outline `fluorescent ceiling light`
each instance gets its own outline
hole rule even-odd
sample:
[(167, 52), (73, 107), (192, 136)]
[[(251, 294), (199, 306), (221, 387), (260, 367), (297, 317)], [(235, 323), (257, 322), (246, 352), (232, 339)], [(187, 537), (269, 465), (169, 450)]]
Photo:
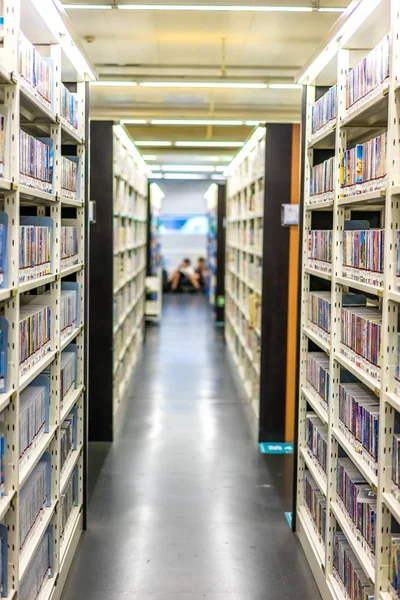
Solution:
[(106, 87), (134, 87), (138, 84), (134, 81), (93, 81), (95, 82), (91, 82), (91, 86)]
[(63, 8), (67, 10), (71, 9), (78, 10), (108, 10), (112, 9), (112, 5), (96, 4), (63, 4)]
[(155, 155), (145, 155), (143, 156), (144, 160), (149, 161), (157, 160), (159, 158)]
[(135, 142), (136, 146), (141, 147), (149, 146), (152, 147), (169, 147), (173, 145), (171, 141), (157, 141), (147, 140), (145, 141), (137, 141)]
[(159, 165), (150, 165), (151, 172), (152, 171), (159, 171), (161, 170), (161, 166)]
[(214, 172), (215, 168), (214, 166), (198, 165), (174, 165), (168, 164), (170, 165), (163, 165), (162, 167), (162, 171), (189, 171), (187, 172), (193, 171), (198, 172), (196, 171), (205, 172)]
[(225, 175), (222, 174), (222, 173), (217, 175), (218, 174), (211, 175), (211, 179), (214, 180), (224, 180), (226, 179)]
[(121, 123), (128, 125), (131, 124), (146, 124), (149, 122), (145, 119), (128, 119), (124, 120), (121, 120)]
[(198, 174), (190, 173), (167, 173), (165, 174), (164, 175), (164, 179), (182, 179), (186, 180), (195, 179), (207, 179), (210, 177), (207, 175)]
[(277, 83), (273, 83), (268, 86), (271, 89), (293, 90), (300, 90), (303, 86), (299, 84), (293, 84), (285, 83), (287, 84), (281, 83), (283, 84)]
[(246, 121), (245, 124), (247, 126), (259, 126), (260, 122), (261, 121)]
[[(118, 9), (131, 10), (148, 10), (181, 11), (198, 11), (207, 12), (211, 11), (216, 12), (220, 11), (229, 12), (308, 12), (317, 12), (321, 10), (319, 7), (315, 8), (308, 6), (265, 6), (243, 5), (211, 5), (207, 4), (203, 5), (192, 5), (188, 4), (184, 5), (166, 4), (118, 4)], [(338, 8), (333, 12), (339, 12), (345, 10)]]
[(226, 166), (217, 166), (216, 168), (215, 166), (215, 171), (218, 172), (224, 172), (226, 170)]
[(216, 81), (214, 82), (188, 81), (181, 80), (183, 81), (145, 81), (138, 83), (142, 87), (165, 87), (188, 88), (210, 88), (233, 89), (266, 89), (268, 84), (260, 82), (256, 83), (246, 82), (232, 82)]
[(176, 147), (208, 147), (227, 147), (240, 148), (245, 144), (242, 142), (224, 141), (178, 141), (174, 143)]
[(162, 173), (151, 173), (149, 176), (150, 179), (163, 179), (164, 177)]
[(207, 126), (209, 125), (238, 126), (243, 125), (243, 121), (235, 120), (229, 120), (207, 119), (154, 119), (149, 122), (154, 125), (203, 125)]

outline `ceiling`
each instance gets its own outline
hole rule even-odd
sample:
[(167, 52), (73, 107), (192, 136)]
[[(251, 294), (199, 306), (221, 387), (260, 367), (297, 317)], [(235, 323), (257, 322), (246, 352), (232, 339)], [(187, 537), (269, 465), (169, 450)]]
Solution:
[[(191, 82), (290, 83), (341, 13), (319, 12), (260, 12), (164, 10), (116, 10), (66, 10), (101, 80), (143, 83), (154, 82)], [(125, 119), (221, 119), (242, 121), (244, 125), (168, 125), (142, 124), (126, 125), (134, 141), (197, 141), (244, 142), (251, 133), (255, 122), (282, 121), (300, 121), (300, 89), (228, 89), (176, 87), (148, 87), (136, 85), (131, 87), (91, 87), (91, 118), (116, 120)], [(162, 148), (155, 144), (141, 149), (143, 154), (157, 156), (156, 164), (223, 164), (227, 161), (215, 162), (215, 157), (232, 157), (237, 148), (210, 148), (194, 149)], [(251, 6), (311, 6), (310, 0), (251, 0)], [(346, 7), (350, 0), (319, 0), (323, 7)], [(68, 0), (75, 4), (112, 4), (112, 0)], [(187, 0), (185, 4), (208, 5), (205, 1)], [(135, 0), (118, 0), (118, 4), (134, 4)], [(244, 0), (235, 0), (235, 4), (250, 4)], [(209, 163), (206, 156), (214, 157)], [(217, 4), (228, 4), (223, 0)]]

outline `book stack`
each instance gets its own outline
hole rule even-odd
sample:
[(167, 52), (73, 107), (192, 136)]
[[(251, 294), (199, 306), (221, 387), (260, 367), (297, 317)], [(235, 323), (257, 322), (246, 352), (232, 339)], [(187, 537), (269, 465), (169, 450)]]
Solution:
[(40, 360), (51, 350), (51, 310), (49, 305), (45, 304), (43, 296), (22, 296), (20, 308), (20, 321), (19, 325), (20, 333), (20, 358), (19, 360), (20, 376), (24, 375)]
[(333, 572), (336, 580), (345, 592), (344, 597), (348, 597), (351, 600), (374, 600), (374, 590), (360, 565), (345, 536), (341, 531), (333, 531)]
[(348, 109), (354, 106), (358, 102), (367, 100), (369, 96), (386, 85), (388, 81), (390, 72), (390, 59), (391, 37), (388, 33), (379, 44), (352, 69), (348, 72), (346, 84), (346, 108)]
[(389, 577), (391, 589), (391, 594), (393, 598), (400, 598), (400, 535), (392, 535), (390, 542), (390, 554), (389, 573)]
[(309, 299), (309, 323), (314, 331), (328, 341), (329, 336), (325, 335), (330, 333), (331, 319), (331, 292), (310, 292)]
[(385, 133), (362, 144), (358, 144), (354, 147), (340, 154), (340, 183), (343, 197), (347, 197), (361, 193), (384, 190), (386, 186), (386, 166), (387, 144), (387, 131)]
[(54, 158), (53, 149), (53, 141), (49, 138), (36, 138), (28, 134), (20, 129), (20, 159), (19, 163), (20, 173), (20, 184), (52, 194), (53, 168), (53, 162)]
[(306, 415), (306, 443), (314, 457), (315, 457), (325, 474), (326, 474), (327, 458), (327, 431), (320, 419), (313, 413), (311, 412)]
[(19, 457), (21, 462), (29, 456), (31, 448), (33, 448), (45, 431), (46, 425), (46, 420), (48, 420), (48, 409), (49, 397), (48, 392), (49, 386), (39, 384), (42, 380), (44, 384), (45, 375), (40, 377), (22, 392), (20, 399), (20, 416), (19, 421), (20, 443), (20, 450)]
[(307, 507), (315, 526), (315, 528), (319, 536), (321, 543), (324, 543), (326, 530), (326, 501), (324, 496), (309, 471), (305, 471), (304, 476), (304, 499)]
[[(20, 225), (19, 258), (19, 281), (23, 282), (38, 278), (47, 275), (51, 273), (52, 232), (53, 228), (52, 225), (43, 225), (39, 224), (44, 220), (39, 217), (31, 217), (28, 219), (32, 224)], [(33, 224), (35, 222), (39, 223), (36, 225)], [(48, 219), (52, 223), (52, 219)]]
[(75, 200), (77, 199), (77, 184), (78, 164), (77, 160), (73, 160), (62, 155), (61, 160), (61, 192), (64, 197), (68, 199)]
[(326, 125), (335, 121), (336, 117), (337, 91), (337, 85), (334, 85), (318, 100), (313, 104), (311, 116), (312, 122), (312, 134), (316, 133)]
[(61, 409), (63, 404), (63, 401), (70, 390), (75, 387), (76, 381), (76, 352), (66, 350), (61, 353)]
[(78, 237), (77, 226), (73, 225), (63, 225), (62, 223), (61, 230), (60, 248), (61, 256), (61, 269), (66, 269), (74, 265), (79, 263), (78, 241)]
[(41, 589), (52, 575), (53, 566), (53, 558), (52, 551), (53, 543), (52, 528), (49, 527), (39, 544), (26, 574), (21, 582), (19, 594), (19, 600), (36, 600), (39, 596)]
[(67, 120), (75, 129), (79, 129), (79, 113), (78, 111), (79, 103), (77, 95), (69, 91), (67, 87), (63, 84), (61, 84), (61, 116)]
[(373, 307), (342, 307), (341, 314), (341, 352), (359, 367), (378, 380), (380, 380), (381, 338), (382, 316), (380, 309)]
[[(379, 401), (373, 392), (360, 383), (341, 383), (339, 386), (339, 421), (353, 437), (353, 446), (359, 454), (366, 458), (371, 457), (374, 463), (378, 460), (378, 441), (379, 419)], [(376, 464), (373, 467), (376, 472)]]
[(308, 352), (307, 359), (307, 366), (306, 377), (307, 381), (323, 400), (328, 404), (329, 398), (329, 359), (325, 353), (321, 352)]
[(77, 492), (76, 477), (77, 472), (76, 469), (69, 479), (61, 495), (60, 500), (60, 507), (61, 521), (60, 525), (61, 529), (61, 537), (63, 536), (68, 519), (71, 514), (72, 510), (76, 503), (76, 496)]
[(49, 463), (45, 460), (41, 460), (35, 468), (27, 481), (23, 486), (20, 493), (20, 503), (19, 507), (20, 523), (20, 549), (22, 549), (34, 527), (39, 521), (45, 507), (50, 503), (49, 490)]
[(311, 168), (310, 185), (310, 196), (325, 194), (334, 190), (335, 166), (335, 157), (332, 157), (317, 165)]
[(8, 343), (8, 320), (1, 316), (0, 321), (0, 393), (7, 391), (7, 379), (8, 361), (7, 357)]
[(78, 327), (78, 289), (61, 288), (60, 329), (62, 338), (65, 337)]
[[(0, 114), (0, 178), (5, 178), (5, 151), (6, 145), (5, 139), (6, 135), (6, 117), (4, 114)], [(0, 18), (0, 25), (1, 23), (1, 16)], [(0, 29), (1, 32), (1, 26)], [(0, 46), (1, 49), (1, 43)]]
[(380, 229), (372, 230), (352, 230), (343, 232), (343, 276), (375, 285), (383, 286), (384, 250), (384, 230)]
[(308, 236), (308, 267), (330, 273), (332, 269), (332, 230), (310, 230)]
[(44, 59), (20, 30), (19, 35), (19, 60), (20, 74), (22, 79), (28, 87), (31, 92), (50, 108), (52, 103), (52, 67), (50, 59)]
[(361, 543), (374, 554), (375, 550), (376, 503), (376, 495), (369, 484), (354, 465), (350, 458), (339, 458), (337, 462), (337, 494), (341, 502), (342, 509), (346, 511), (350, 518), (354, 527), (357, 531), (357, 536), (362, 537)]
[(75, 413), (71, 412), (64, 421), (61, 426), (61, 441), (60, 460), (60, 469), (62, 470), (67, 460), (73, 449), (74, 445), (74, 424), (76, 417)]

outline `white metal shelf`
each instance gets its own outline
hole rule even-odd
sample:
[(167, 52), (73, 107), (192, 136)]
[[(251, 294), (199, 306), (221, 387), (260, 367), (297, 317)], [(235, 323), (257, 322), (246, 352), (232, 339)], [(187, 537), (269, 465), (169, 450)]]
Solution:
[(61, 409), (60, 416), (60, 423), (62, 424), (65, 419), (68, 415), (73, 407), (79, 399), (84, 390), (84, 385), (80, 385), (76, 388), (72, 388), (66, 395), (63, 400), (63, 405)]
[(341, 285), (356, 289), (360, 291), (368, 293), (379, 296), (383, 296), (383, 287), (381, 286), (371, 284), (356, 280), (349, 277), (343, 277), (335, 276), (335, 282)]
[(298, 510), (297, 515), (307, 536), (309, 542), (314, 553), (316, 559), (319, 565), (325, 567), (325, 556), (324, 547), (319, 538), (316, 532), (310, 515), (308, 511), (305, 506), (301, 506)]
[(379, 397), (380, 393), (381, 385), (379, 381), (371, 376), (362, 369), (356, 365), (349, 359), (340, 353), (334, 353), (334, 359), (341, 364), (344, 368), (357, 377), (358, 380), (365, 385), (370, 389)]
[(362, 455), (358, 452), (354, 448), (346, 437), (338, 427), (333, 427), (332, 432), (336, 439), (344, 450), (348, 456), (368, 482), (376, 488), (378, 484), (378, 476), (370, 466), (362, 459)]
[(19, 289), (20, 293), (23, 293), (54, 282), (56, 279), (57, 275), (53, 274), (43, 276), (39, 277), (23, 282), (19, 283)]
[(332, 273), (325, 272), (321, 270), (315, 268), (309, 267), (305, 267), (304, 270), (305, 273), (330, 281), (332, 280)]
[(355, 206), (371, 204), (376, 203), (376, 204), (383, 203), (386, 197), (386, 190), (382, 189), (375, 191), (362, 193), (346, 197), (339, 197), (337, 202), (338, 206)]
[(19, 470), (19, 484), (21, 488), (28, 478), (39, 461), (43, 454), (47, 449), (53, 440), (55, 433), (58, 427), (54, 425), (49, 427), (49, 432), (43, 434), (36, 444), (35, 448), (30, 451), (30, 456), (25, 461)]
[(325, 352), (328, 354), (330, 353), (330, 344), (325, 340), (321, 337), (316, 334), (310, 327), (305, 326), (304, 325), (302, 330), (305, 335)]
[(56, 351), (53, 350), (49, 352), (30, 369), (25, 375), (19, 378), (19, 392), (23, 391), (43, 370), (50, 365), (50, 364), (54, 359), (56, 355)]
[(312, 390), (304, 385), (301, 388), (301, 392), (304, 396), (309, 404), (320, 419), (324, 424), (328, 425), (328, 406), (326, 403), (319, 395), (316, 391)]
[(66, 335), (61, 337), (60, 350), (61, 351), (65, 350), (66, 347), (75, 340), (75, 339), (81, 332), (83, 328), (81, 326), (73, 329), (70, 333)]
[(322, 470), (316, 459), (306, 445), (300, 448), (300, 452), (307, 467), (313, 477), (319, 488), (322, 493), (326, 496), (327, 494), (327, 481), (326, 474)]
[(59, 118), (61, 125), (62, 131), (65, 136), (67, 141), (74, 142), (79, 145), (83, 145), (85, 142), (84, 137), (76, 130), (77, 129), (62, 116)]
[(49, 204), (55, 203), (59, 201), (59, 199), (56, 194), (52, 194), (35, 188), (29, 187), (25, 185), (18, 185), (18, 189), (20, 196), (23, 200), (29, 201), (30, 203), (35, 202), (43, 202)]
[(26, 540), (21, 552), (19, 560), (19, 579), (21, 583), (24, 576), (46, 530), (53, 516), (57, 502), (49, 506), (44, 508), (43, 513), (39, 518), (39, 522), (35, 524), (35, 528)]
[(77, 463), (81, 455), (82, 450), (84, 445), (79, 444), (76, 449), (72, 450), (66, 460), (61, 470), (60, 477), (60, 493), (62, 494), (67, 484), (69, 479), (72, 474)]
[(21, 107), (27, 110), (34, 120), (38, 118), (42, 121), (50, 123), (57, 123), (57, 117), (55, 113), (47, 104), (34, 94), (23, 78), (21, 77), (19, 81), (20, 87)]
[(340, 126), (345, 127), (351, 125), (355, 122), (359, 123), (361, 119), (364, 125), (368, 125), (372, 115), (377, 113), (381, 113), (384, 106), (386, 105), (386, 112), (387, 110), (389, 89), (388, 85), (384, 85), (379, 88), (370, 94), (367, 98), (360, 101), (354, 106), (345, 111), (343, 118), (340, 119)]

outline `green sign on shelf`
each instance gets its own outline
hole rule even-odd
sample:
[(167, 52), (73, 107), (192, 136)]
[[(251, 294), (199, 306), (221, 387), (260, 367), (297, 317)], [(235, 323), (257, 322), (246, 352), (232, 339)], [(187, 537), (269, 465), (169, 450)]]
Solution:
[(216, 300), (216, 303), (218, 307), (224, 307), (225, 305), (225, 296), (218, 296)]

